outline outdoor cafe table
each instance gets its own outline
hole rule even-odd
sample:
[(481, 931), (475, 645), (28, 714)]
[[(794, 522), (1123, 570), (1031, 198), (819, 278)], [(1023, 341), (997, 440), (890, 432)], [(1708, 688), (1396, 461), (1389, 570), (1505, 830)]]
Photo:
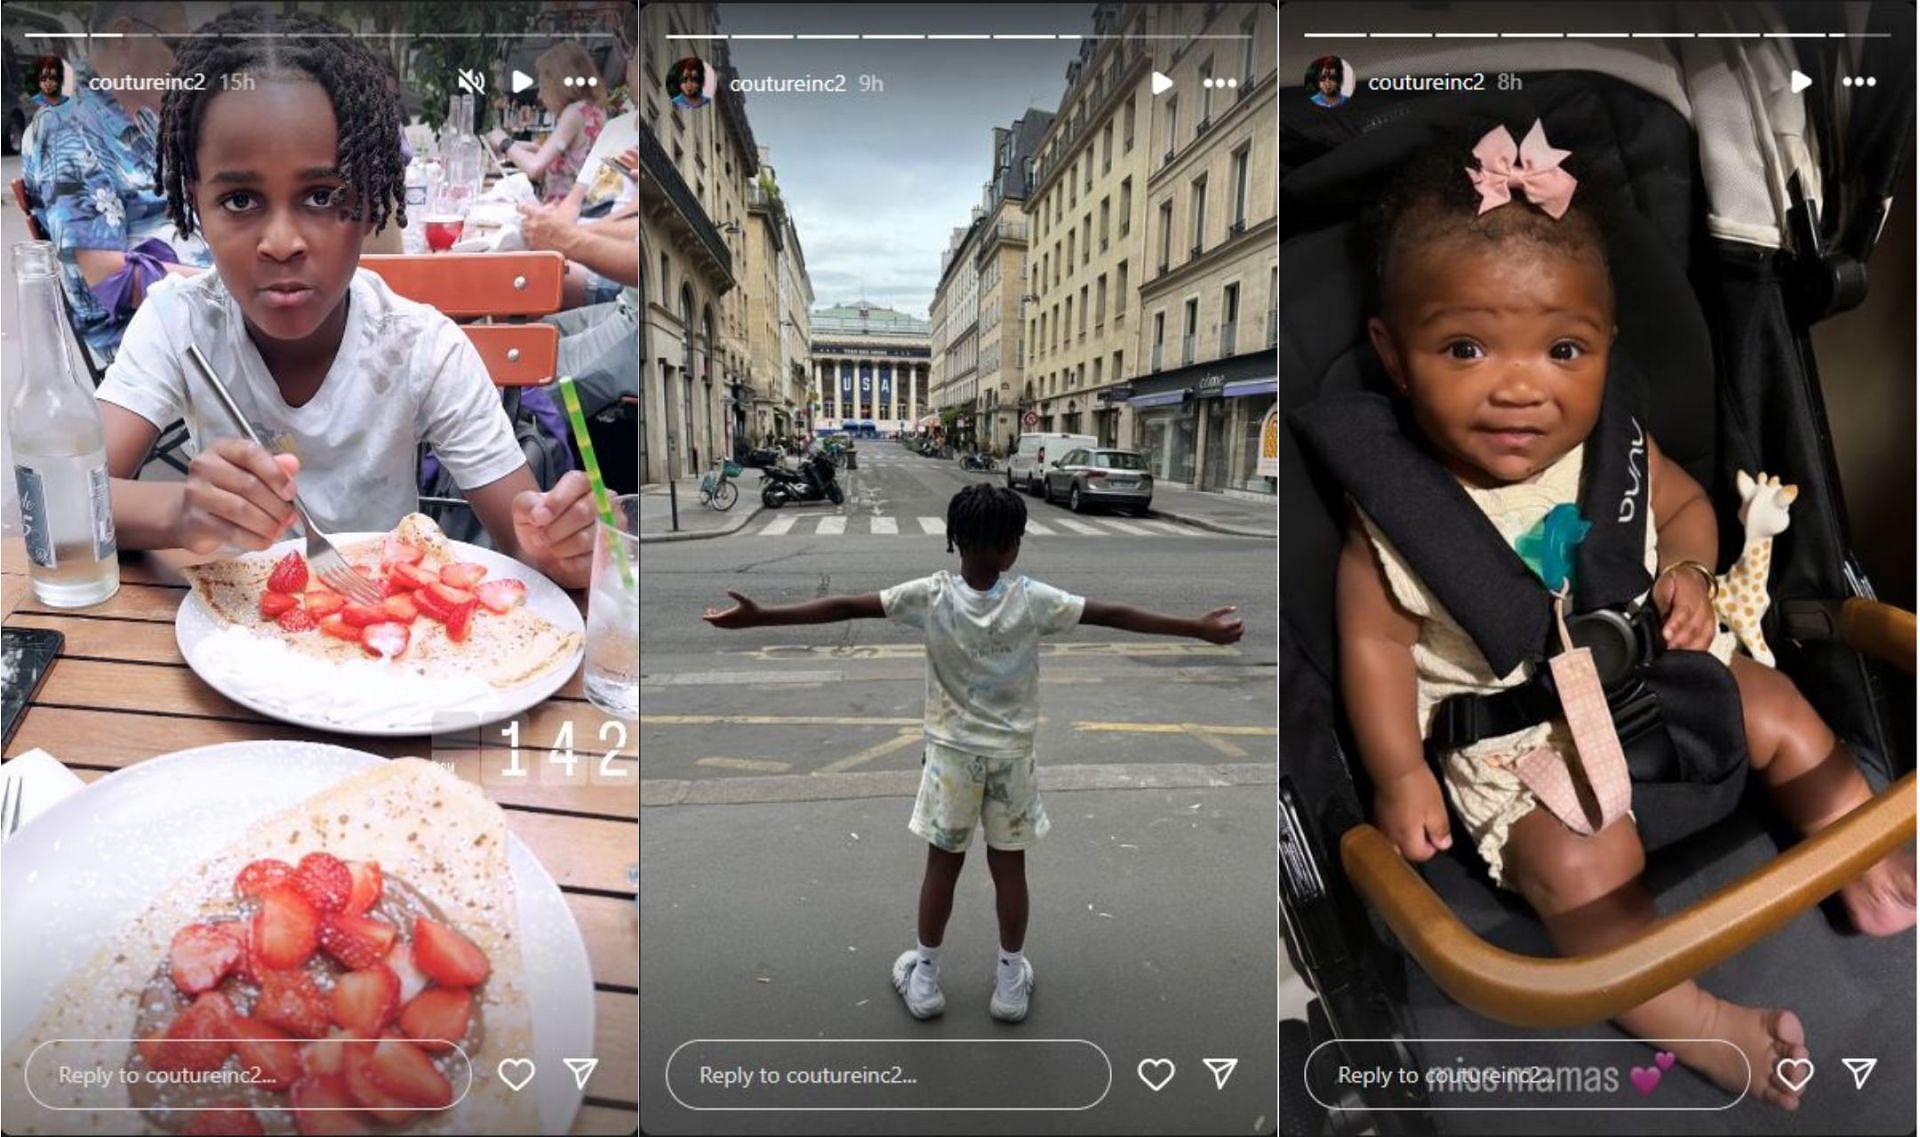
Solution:
[[(35, 748), (46, 750), (87, 782), (157, 755), (224, 742), (283, 739), (323, 742), (391, 757), (416, 756), (453, 761), (458, 776), (477, 782), (478, 756), (431, 749), (429, 737), (354, 737), (274, 721), (226, 699), (189, 669), (175, 641), (174, 616), (188, 588), (177, 568), (208, 559), (177, 550), (122, 555), (120, 590), (105, 603), (77, 611), (41, 605), (31, 592), (24, 541), (16, 537), (0, 542), (0, 621), (7, 626), (51, 629), (65, 634), (64, 647), (4, 752), (6, 759)], [(635, 889), (627, 874), (639, 851), (637, 724), (614, 761), (634, 774), (625, 787), (540, 785), (486, 788), (504, 810), (508, 824), (558, 883), (585, 940), (594, 979), (597, 1058), (574, 1134), (626, 1134), (637, 1126), (638, 1062), (638, 934)], [(572, 719), (583, 764), (600, 762), (597, 732), (607, 716), (585, 701), (578, 672), (553, 697), (526, 713), (530, 738), (551, 739), (556, 723)], [(535, 1077), (572, 1078), (567, 1068), (540, 1068)], [(585, 591), (571, 593), (584, 612)]]

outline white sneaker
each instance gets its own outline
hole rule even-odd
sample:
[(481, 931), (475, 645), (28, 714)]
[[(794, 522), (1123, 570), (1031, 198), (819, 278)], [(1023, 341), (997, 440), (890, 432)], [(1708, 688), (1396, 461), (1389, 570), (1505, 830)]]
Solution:
[(926, 1020), (943, 1013), (946, 998), (935, 980), (929, 994), (914, 989), (919, 985), (914, 982), (918, 953), (916, 949), (909, 949), (898, 957), (892, 967), (892, 983), (902, 996), (910, 1015), (919, 1020)]
[(996, 980), (995, 991), (990, 1002), (990, 1012), (995, 1019), (1010, 1022), (1020, 1022), (1027, 1016), (1029, 1005), (1029, 997), (1034, 984), (1034, 974), (1031, 962), (1023, 958), (1021, 973), (1010, 991)]

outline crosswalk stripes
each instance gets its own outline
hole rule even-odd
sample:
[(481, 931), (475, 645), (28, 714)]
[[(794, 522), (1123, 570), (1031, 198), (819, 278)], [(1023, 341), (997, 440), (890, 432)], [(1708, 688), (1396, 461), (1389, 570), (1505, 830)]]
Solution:
[(944, 535), (946, 530), (945, 522), (942, 518), (922, 516), (917, 519), (924, 534), (931, 535)]
[(845, 532), (848, 518), (842, 515), (821, 517), (817, 530), (818, 535), (837, 535)]
[(1152, 536), (1151, 532), (1135, 525), (1116, 520), (1108, 519), (1105, 524), (1124, 533), (1133, 535)]
[(1103, 535), (1103, 530), (1084, 522), (1062, 517), (1056, 519), (1057, 523), (1079, 533), (1086, 535)]
[(757, 532), (763, 536), (775, 536), (784, 534), (791, 530), (798, 519), (794, 516), (785, 516), (774, 519)]
[(1039, 522), (1029, 519), (1026, 524), (1025, 531), (1027, 535), (1053, 535), (1054, 531), (1043, 524)]
[[(947, 530), (943, 519), (934, 515), (909, 518), (863, 514), (785, 513), (750, 531), (757, 536), (895, 537), (908, 536), (943, 536)], [(1049, 515), (1045, 522), (1029, 519), (1025, 530), (1028, 536), (1070, 541), (1082, 538), (1141, 538), (1158, 540), (1173, 537), (1192, 539), (1219, 538), (1216, 534), (1160, 520), (1122, 519), (1104, 516), (1084, 519)]]
[(871, 532), (876, 535), (897, 535), (897, 519), (890, 517), (875, 516), (871, 520)]
[(1183, 529), (1171, 523), (1162, 521), (1140, 521), (1135, 523), (1142, 527), (1171, 535), (1183, 536), (1192, 534), (1190, 530)]

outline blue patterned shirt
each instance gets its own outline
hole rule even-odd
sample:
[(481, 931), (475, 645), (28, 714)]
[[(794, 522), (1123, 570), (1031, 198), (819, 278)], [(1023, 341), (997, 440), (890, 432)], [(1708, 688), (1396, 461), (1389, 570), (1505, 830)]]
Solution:
[(199, 238), (181, 238), (166, 215), (166, 199), (154, 180), (159, 117), (145, 108), (132, 115), (111, 93), (91, 88), (92, 71), (77, 62), (74, 94), (61, 105), (43, 108), (35, 117), (30, 142), (22, 156), (22, 176), (40, 209), (38, 220), (58, 253), (67, 300), (82, 339), (105, 361), (112, 360), (131, 314), (109, 312), (86, 282), (74, 255), (80, 250), (105, 250), (123, 253), (153, 236), (173, 246), (179, 263), (207, 267), (212, 264), (210, 252)]

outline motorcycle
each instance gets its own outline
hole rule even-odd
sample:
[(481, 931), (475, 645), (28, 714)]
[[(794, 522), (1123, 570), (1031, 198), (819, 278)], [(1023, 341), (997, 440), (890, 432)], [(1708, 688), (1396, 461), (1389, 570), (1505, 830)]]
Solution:
[(991, 472), (996, 469), (995, 461), (992, 455), (984, 451), (973, 451), (962, 456), (962, 469), (970, 471), (982, 471)]
[(768, 509), (777, 509), (789, 502), (801, 503), (826, 500), (837, 506), (844, 503), (844, 493), (836, 478), (834, 461), (821, 453), (805, 460), (800, 471), (790, 471), (775, 466), (763, 469), (762, 502)]

